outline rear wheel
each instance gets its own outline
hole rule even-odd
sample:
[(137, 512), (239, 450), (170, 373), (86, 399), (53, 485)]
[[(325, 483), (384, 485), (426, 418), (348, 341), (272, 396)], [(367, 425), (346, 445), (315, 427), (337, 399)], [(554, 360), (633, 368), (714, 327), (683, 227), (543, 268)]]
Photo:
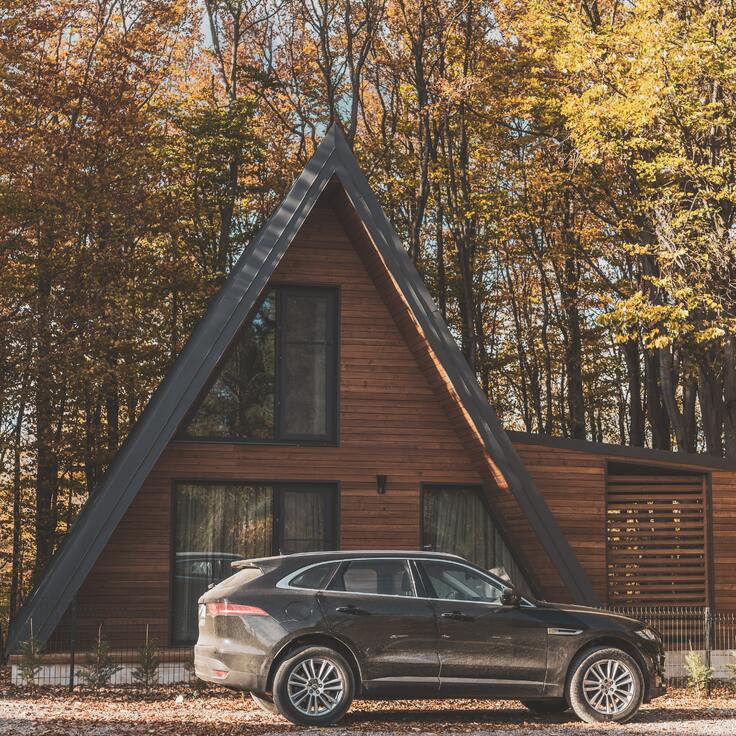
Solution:
[(568, 710), (570, 706), (564, 698), (556, 698), (554, 699), (526, 700), (521, 701), (524, 706), (535, 713), (542, 714), (547, 714), (560, 713)]
[(581, 653), (572, 664), (567, 686), (568, 699), (575, 713), (584, 721), (591, 723), (610, 721), (623, 723), (629, 720), (636, 714), (643, 700), (644, 688), (643, 678), (637, 662), (627, 653), (617, 648), (601, 647)]
[(299, 651), (282, 662), (276, 671), (273, 688), (274, 702), (281, 714), (293, 723), (300, 725), (326, 725), (335, 723), (343, 717), (352, 702), (354, 691), (354, 683), (352, 671), (343, 656), (334, 650), (324, 647), (310, 647)]

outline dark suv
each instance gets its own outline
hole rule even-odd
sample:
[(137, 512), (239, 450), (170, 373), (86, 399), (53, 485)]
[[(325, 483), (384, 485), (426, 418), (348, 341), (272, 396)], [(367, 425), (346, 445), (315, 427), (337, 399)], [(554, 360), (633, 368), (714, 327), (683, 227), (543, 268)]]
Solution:
[(635, 619), (589, 608), (536, 601), (508, 587), (502, 580), (457, 556), (421, 552), (319, 552), (235, 562), (238, 572), (203, 595), (199, 602), (199, 637), (195, 652), (196, 675), (203, 680), (250, 692), (261, 707), (280, 713), (295, 724), (314, 725), (335, 723), (346, 713), (354, 697), (381, 699), (412, 698), (514, 698), (536, 712), (559, 712), (571, 707), (584, 721), (628, 721), (643, 703), (663, 693), (664, 652), (659, 634)]

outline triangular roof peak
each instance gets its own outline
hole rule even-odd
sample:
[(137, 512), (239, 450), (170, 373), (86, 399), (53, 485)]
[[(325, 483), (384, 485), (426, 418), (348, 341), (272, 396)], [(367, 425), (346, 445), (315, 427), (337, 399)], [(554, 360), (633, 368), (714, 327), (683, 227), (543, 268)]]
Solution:
[(35, 632), (42, 641), (50, 636), (123, 516), (250, 313), (302, 224), (331, 181), (338, 181), (379, 254), (462, 405), (463, 410), (497, 469), (574, 599), (582, 603), (597, 603), (597, 598), (584, 571), (504, 431), (418, 273), (376, 199), (340, 127), (333, 123), (285, 197), (256, 237), (249, 244), (111, 464), (100, 485), (84, 507), (71, 532), (49, 566), (46, 574), (14, 619), (8, 638), (8, 651), (12, 651), (28, 630), (28, 623), (33, 618)]

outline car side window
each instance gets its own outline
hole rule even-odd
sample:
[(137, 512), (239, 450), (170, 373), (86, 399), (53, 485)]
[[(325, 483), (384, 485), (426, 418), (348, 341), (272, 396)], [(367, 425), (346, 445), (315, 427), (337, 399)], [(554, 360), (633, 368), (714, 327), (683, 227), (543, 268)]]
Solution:
[(490, 579), (477, 572), (465, 567), (440, 561), (423, 560), (422, 564), (436, 598), (444, 600), (471, 601), (501, 604), (502, 587)]
[(402, 560), (377, 559), (373, 560), (356, 560), (348, 562), (335, 577), (330, 586), (330, 590), (347, 592), (410, 597), (415, 595), (411, 573), (407, 562)]
[(318, 590), (323, 589), (329, 581), (333, 573), (339, 564), (338, 562), (334, 562), (317, 565), (309, 568), (300, 573), (289, 582), (289, 587), (296, 588)]

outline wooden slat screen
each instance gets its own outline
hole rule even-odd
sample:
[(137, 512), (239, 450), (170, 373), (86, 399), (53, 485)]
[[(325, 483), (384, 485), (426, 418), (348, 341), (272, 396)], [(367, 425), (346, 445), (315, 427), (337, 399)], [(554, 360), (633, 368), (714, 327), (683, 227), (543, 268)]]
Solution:
[(704, 513), (705, 479), (703, 475), (675, 473), (664, 468), (655, 475), (648, 469), (640, 471), (617, 464), (610, 464), (607, 478), (607, 572), (609, 605), (639, 605), (697, 606), (707, 604), (705, 517)]

